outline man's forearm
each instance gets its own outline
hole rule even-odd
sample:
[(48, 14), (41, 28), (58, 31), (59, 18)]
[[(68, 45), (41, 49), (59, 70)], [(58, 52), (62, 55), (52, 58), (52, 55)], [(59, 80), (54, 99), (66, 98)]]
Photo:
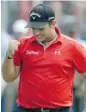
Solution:
[(8, 82), (9, 82), (13, 81), (16, 77), (16, 73), (14, 64), (13, 63), (13, 59), (8, 59), (7, 56), (6, 56), (3, 62), (2, 67), (2, 71), (3, 79)]

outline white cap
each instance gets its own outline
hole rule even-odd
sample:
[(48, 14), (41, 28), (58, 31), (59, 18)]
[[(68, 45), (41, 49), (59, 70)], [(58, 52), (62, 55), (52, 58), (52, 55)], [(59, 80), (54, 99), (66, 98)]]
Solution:
[(19, 19), (15, 21), (14, 22), (12, 26), (12, 28), (14, 33), (24, 33), (22, 34), (28, 33), (28, 30), (30, 29), (24, 27), (28, 24), (27, 23), (26, 21), (22, 19)]

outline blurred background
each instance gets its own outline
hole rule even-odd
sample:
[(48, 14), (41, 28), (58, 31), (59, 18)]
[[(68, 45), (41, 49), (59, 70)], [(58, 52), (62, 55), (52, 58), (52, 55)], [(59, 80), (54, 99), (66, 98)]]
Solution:
[[(67, 35), (79, 42), (86, 48), (86, 2), (84, 1), (43, 1), (45, 0), (37, 1), (24, 1), (20, 0), (22, 1), (1, 1), (1, 63), (2, 63), (5, 56), (9, 40), (14, 39), (18, 40), (18, 39), (32, 35), (31, 29), (24, 28), (28, 22), (29, 21), (28, 18), (29, 13), (33, 6), (34, 6), (40, 3), (48, 4), (50, 6), (54, 9), (56, 17), (57, 25), (60, 29), (62, 33)], [(7, 84), (3, 79), (1, 76), (1, 112), (12, 112), (12, 110), (16, 105), (17, 91), (18, 83), (19, 79), (15, 80), (14, 82), (10, 83)], [(74, 103), (73, 108), (74, 112), (86, 112), (86, 100), (85, 81), (83, 80), (83, 76), (76, 71), (75, 75), (74, 86)]]

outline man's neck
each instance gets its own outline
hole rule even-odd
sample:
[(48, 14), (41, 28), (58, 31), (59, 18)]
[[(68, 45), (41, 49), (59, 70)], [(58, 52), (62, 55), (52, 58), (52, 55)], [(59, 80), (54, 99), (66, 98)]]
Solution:
[(48, 39), (47, 41), (44, 41), (41, 43), (45, 46), (52, 44), (57, 38), (58, 36), (56, 32), (54, 36), (53, 37), (53, 38)]

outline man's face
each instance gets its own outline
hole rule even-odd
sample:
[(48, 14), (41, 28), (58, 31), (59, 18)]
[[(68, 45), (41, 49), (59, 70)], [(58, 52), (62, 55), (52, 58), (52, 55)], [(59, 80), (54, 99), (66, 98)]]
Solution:
[(45, 28), (40, 29), (36, 28), (32, 28), (33, 35), (35, 35), (38, 42), (42, 42), (47, 41), (51, 38), (52, 38), (52, 29), (51, 25), (47, 24), (43, 27)]

